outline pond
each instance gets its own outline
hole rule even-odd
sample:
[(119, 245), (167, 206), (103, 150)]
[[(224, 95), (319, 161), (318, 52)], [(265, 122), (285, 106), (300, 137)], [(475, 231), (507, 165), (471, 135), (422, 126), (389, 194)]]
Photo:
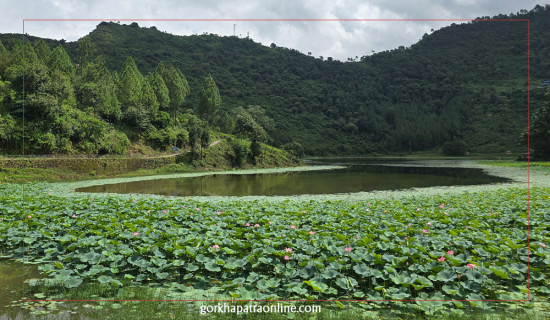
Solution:
[(329, 194), (363, 192), (367, 191), (404, 189), (418, 187), (489, 184), (509, 181), (508, 179), (487, 175), (483, 170), (472, 168), (432, 167), (420, 166), (410, 161), (370, 160), (360, 159), (340, 161), (332, 159), (312, 162), (311, 164), (331, 164), (344, 165), (345, 168), (329, 170), (319, 170), (295, 172), (255, 174), (234, 174), (228, 173), (207, 175), (196, 177), (174, 178), (140, 181), (94, 186), (76, 189), (81, 192), (104, 193), (133, 193), (175, 196), (282, 196), (309, 194)]
[(25, 264), (24, 273), (23, 270), (23, 264), (21, 263), (8, 260), (0, 260), (0, 311), (14, 301), (22, 298), (23, 294), (23, 279), (33, 279), (41, 277), (35, 265), (31, 265)]

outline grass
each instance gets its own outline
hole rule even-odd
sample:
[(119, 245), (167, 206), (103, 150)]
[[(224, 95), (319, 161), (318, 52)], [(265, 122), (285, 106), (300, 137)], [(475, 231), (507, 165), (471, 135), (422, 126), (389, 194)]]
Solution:
[[(188, 153), (184, 153), (179, 156), (177, 162), (153, 169), (143, 169), (116, 175), (108, 175), (91, 172), (79, 173), (63, 168), (52, 168), (46, 169), (25, 167), (23, 176), (23, 169), (17, 168), (0, 168), (0, 183), (23, 183), (23, 177), (25, 182), (52, 182), (75, 181), (123, 177), (133, 177), (198, 172), (227, 170), (234, 169), (232, 163), (232, 156), (233, 152), (231, 148), (228, 136), (224, 135), (219, 137), (220, 142), (213, 146), (202, 150), (202, 159), (197, 149), (197, 154)], [(254, 166), (250, 160), (241, 169), (284, 167), (296, 166), (301, 164), (300, 160), (281, 150), (268, 145), (263, 144), (263, 153), (257, 160)], [(133, 149), (136, 153), (150, 155), (159, 155), (159, 153), (154, 154), (149, 150), (143, 151), (144, 146), (136, 145)]]
[(530, 161), (529, 164), (527, 162), (523, 161), (478, 161), (479, 163), (494, 166), (506, 167), (523, 168), (527, 168), (529, 165), (529, 168), (550, 168), (550, 162), (546, 161)]

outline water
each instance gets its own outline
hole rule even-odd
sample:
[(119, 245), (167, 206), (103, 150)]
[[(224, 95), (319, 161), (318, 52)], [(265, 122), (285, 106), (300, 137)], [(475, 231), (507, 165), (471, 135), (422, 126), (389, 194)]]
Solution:
[[(22, 316), (20, 314), (21, 310), (17, 308), (6, 310), (6, 307), (16, 300), (23, 298), (23, 279), (32, 279), (41, 278), (36, 266), (37, 265), (31, 265), (25, 264), (25, 270), (23, 273), (23, 263), (5, 260), (0, 260), (0, 319), (11, 319)], [(33, 297), (25, 297), (28, 299), (33, 299)]]
[(344, 169), (264, 174), (218, 174), (196, 177), (150, 180), (95, 186), (77, 189), (77, 191), (103, 193), (131, 193), (152, 194), (172, 196), (246, 196), (250, 195), (267, 196), (285, 196), (307, 194), (326, 194), (349, 193), (366, 191), (404, 189), (416, 187), (488, 184), (508, 181), (508, 179), (487, 175), (480, 169), (465, 168), (431, 167), (416, 166), (411, 162), (398, 161), (348, 160), (343, 162), (332, 159), (318, 162), (320, 164), (343, 164), (348, 166)]

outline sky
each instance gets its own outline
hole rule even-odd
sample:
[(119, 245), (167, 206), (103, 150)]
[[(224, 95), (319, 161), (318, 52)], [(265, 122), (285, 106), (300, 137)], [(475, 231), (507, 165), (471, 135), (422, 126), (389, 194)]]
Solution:
[[(310, 53), (315, 56), (331, 57), (341, 61), (403, 46), (408, 47), (421, 39), (424, 34), (453, 23), (453, 21), (357, 21), (350, 22), (336, 21), (236, 21), (232, 19), (474, 19), (478, 17), (515, 13), (522, 9), (530, 10), (538, 4), (544, 6), (544, 2), (528, 0), (392, 0), (326, 0), (318, 1), (274, 0), (253, 1), (249, 0), (223, 1), (204, 0), (200, 1), (174, 0), (155, 1), (147, 0), (119, 1), (107, 0), (1, 0), (0, 5), (0, 33), (21, 33), (23, 29), (23, 19), (98, 19), (98, 21), (25, 21), (25, 33), (35, 36), (75, 41), (91, 32), (102, 19), (219, 19), (225, 19), (230, 21), (137, 21), (140, 26), (156, 26), (159, 30), (178, 35), (210, 33), (226, 36), (248, 37), (267, 46), (274, 42), (277, 46), (292, 48), (306, 54)], [(120, 21), (125, 25), (132, 21)]]

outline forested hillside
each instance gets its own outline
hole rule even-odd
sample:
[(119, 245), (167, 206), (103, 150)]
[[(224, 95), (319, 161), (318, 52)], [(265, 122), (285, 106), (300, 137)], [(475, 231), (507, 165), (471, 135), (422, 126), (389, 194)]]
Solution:
[[(30, 142), (29, 152), (88, 153), (124, 153), (131, 142), (138, 141), (160, 148), (170, 145), (200, 144), (199, 128), (208, 125), (223, 132), (237, 134), (256, 143), (270, 139), (272, 144), (312, 155), (360, 154), (437, 150), (449, 142), (463, 142), (469, 152), (525, 151), (520, 138), (527, 125), (527, 22), (493, 20), (451, 25), (426, 35), (409, 49), (403, 47), (341, 62), (328, 57), (315, 57), (273, 44), (265, 46), (250, 39), (212, 35), (175, 36), (153, 28), (140, 28), (137, 23), (126, 25), (102, 22), (86, 37), (77, 42), (56, 41), (25, 36), (26, 139)], [(21, 137), (17, 129), (21, 124), (21, 35), (0, 35), (0, 102), (1, 106), (0, 141), (3, 152), (12, 152), (20, 148)], [(538, 7), (509, 16), (499, 15), (491, 19), (530, 19), (531, 111), (540, 108), (545, 90), (536, 86), (549, 78), (548, 41), (545, 34), (550, 27), (550, 6)]]

